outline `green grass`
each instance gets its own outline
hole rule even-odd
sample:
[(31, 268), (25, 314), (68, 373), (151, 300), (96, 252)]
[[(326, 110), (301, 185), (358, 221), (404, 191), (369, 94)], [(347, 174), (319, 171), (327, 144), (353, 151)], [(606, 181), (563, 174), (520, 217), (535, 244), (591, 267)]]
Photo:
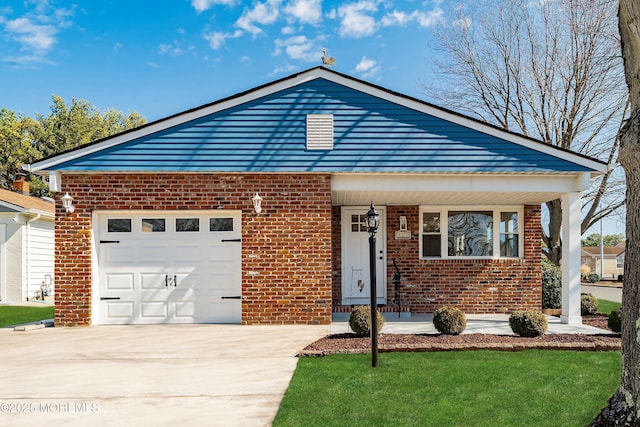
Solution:
[(517, 352), (474, 351), (423, 353), (380, 353), (378, 368), (371, 368), (370, 355), (342, 355), (301, 359), (275, 419), (273, 426), (525, 426), (585, 426), (604, 406), (619, 384), (620, 368), (620, 354), (616, 352), (576, 352), (532, 350)]
[(598, 312), (609, 314), (615, 309), (621, 306), (621, 303), (605, 300), (599, 299), (598, 302)]
[(0, 327), (4, 327), (14, 325), (32, 322), (53, 318), (54, 314), (54, 306), (45, 306), (41, 307), (35, 306), (0, 306)]

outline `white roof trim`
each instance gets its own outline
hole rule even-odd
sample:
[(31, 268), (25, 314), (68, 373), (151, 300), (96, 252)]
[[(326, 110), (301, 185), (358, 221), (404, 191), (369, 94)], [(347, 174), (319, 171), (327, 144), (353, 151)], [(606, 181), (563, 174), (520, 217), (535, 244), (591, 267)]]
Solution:
[(154, 122), (139, 129), (114, 136), (98, 143), (81, 148), (29, 165), (25, 165), (25, 169), (31, 172), (38, 172), (75, 159), (90, 154), (188, 122), (255, 100), (318, 78), (323, 78), (327, 80), (429, 115), (535, 150), (588, 168), (601, 173), (607, 173), (608, 165), (592, 160), (570, 152), (566, 152), (552, 146), (523, 137), (436, 107), (408, 97), (390, 92), (364, 82), (350, 78), (337, 73), (329, 71), (320, 66), (246, 92), (226, 98), (218, 102)]
[(8, 202), (4, 201), (0, 201), (0, 206), (4, 206), (5, 208), (12, 209), (14, 212), (0, 212), (3, 213), (14, 213), (25, 214), (40, 215), (44, 218), (53, 219), (56, 214), (49, 212), (36, 209), (30, 209)]

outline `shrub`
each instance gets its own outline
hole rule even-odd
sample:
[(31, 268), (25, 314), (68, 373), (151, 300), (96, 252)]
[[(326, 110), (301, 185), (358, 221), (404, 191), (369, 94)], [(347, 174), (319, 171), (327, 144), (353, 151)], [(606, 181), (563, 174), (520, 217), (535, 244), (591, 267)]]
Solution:
[[(349, 320), (349, 325), (356, 335), (361, 336), (371, 336), (371, 313), (370, 306), (366, 305), (356, 306), (352, 308)], [(378, 310), (377, 313), (377, 321), (378, 331), (380, 331), (384, 324), (384, 319)]]
[(586, 279), (591, 272), (591, 269), (589, 265), (583, 264), (580, 266), (581, 278), (582, 279)]
[(544, 257), (542, 263), (542, 309), (557, 309), (561, 308), (561, 291), (562, 287), (561, 278), (561, 273), (560, 268)]
[(598, 304), (598, 300), (593, 294), (589, 293), (581, 293), (581, 315), (583, 316), (588, 315), (592, 315), (597, 313)]
[(547, 330), (548, 324), (545, 316), (541, 312), (533, 310), (521, 310), (513, 313), (509, 319), (509, 324), (513, 332), (518, 335), (524, 337), (534, 337), (543, 335)]
[(466, 316), (460, 309), (450, 306), (446, 306), (438, 309), (434, 312), (433, 323), (436, 329), (441, 333), (447, 335), (458, 335), (463, 332), (466, 327)]
[(612, 311), (608, 318), (608, 327), (614, 332), (619, 333), (621, 332), (622, 314), (622, 307), (618, 307)]
[(600, 281), (600, 276), (596, 273), (590, 273), (587, 278), (590, 283), (594, 283)]

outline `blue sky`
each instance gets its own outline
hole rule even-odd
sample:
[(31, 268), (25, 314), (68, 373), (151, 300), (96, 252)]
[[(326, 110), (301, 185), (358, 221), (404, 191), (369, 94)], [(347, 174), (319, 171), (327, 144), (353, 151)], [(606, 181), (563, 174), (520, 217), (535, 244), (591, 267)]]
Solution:
[(434, 25), (446, 23), (443, 1), (385, 1), (261, 0), (250, 2), (234, 0), (178, 0), (168, 1), (106, 0), (78, 3), (50, 0), (14, 1), (10, 6), (0, 6), (0, 106), (30, 116), (48, 113), (52, 94), (60, 95), (69, 103), (73, 97), (86, 99), (100, 110), (115, 108), (124, 112), (137, 111), (151, 121), (231, 95), (320, 64), (323, 47), (337, 60), (336, 70), (414, 97), (424, 98), (422, 84), (429, 76), (429, 42)]

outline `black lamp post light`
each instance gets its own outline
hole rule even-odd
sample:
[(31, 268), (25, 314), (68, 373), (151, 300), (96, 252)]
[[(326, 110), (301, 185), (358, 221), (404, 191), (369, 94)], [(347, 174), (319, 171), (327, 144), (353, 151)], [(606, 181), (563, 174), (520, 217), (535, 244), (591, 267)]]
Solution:
[(369, 241), (370, 278), (370, 295), (371, 329), (371, 345), (372, 367), (377, 367), (378, 363), (378, 347), (377, 343), (378, 337), (377, 312), (376, 277), (376, 256), (375, 252), (376, 240), (375, 235), (378, 229), (380, 222), (380, 217), (377, 211), (375, 210), (373, 200), (366, 215), (367, 227), (370, 236)]

